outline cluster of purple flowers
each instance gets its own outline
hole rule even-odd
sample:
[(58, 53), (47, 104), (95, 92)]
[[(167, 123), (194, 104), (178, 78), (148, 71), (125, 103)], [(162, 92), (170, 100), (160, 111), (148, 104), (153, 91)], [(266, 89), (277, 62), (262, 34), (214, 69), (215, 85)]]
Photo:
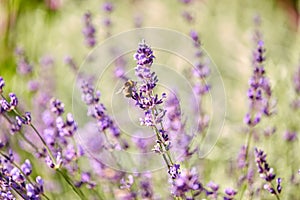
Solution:
[(195, 49), (196, 49), (195, 56), (197, 60), (197, 63), (195, 63), (192, 72), (194, 79), (195, 79), (193, 87), (194, 94), (196, 95), (198, 103), (198, 108), (200, 113), (198, 119), (197, 118), (198, 127), (198, 131), (199, 133), (203, 133), (206, 128), (208, 127), (209, 123), (210, 120), (208, 115), (206, 114), (204, 109), (204, 105), (202, 105), (203, 99), (208, 93), (210, 89), (210, 85), (206, 82), (206, 80), (210, 74), (210, 70), (208, 60), (206, 60), (202, 51), (201, 42), (199, 38), (199, 34), (195, 31), (193, 30), (191, 31), (190, 32), (190, 36), (193, 40)]
[[(180, 197), (184, 199), (193, 199), (201, 193), (204, 189), (202, 185), (199, 181), (199, 176), (195, 168), (193, 168), (189, 171), (187, 170), (183, 170), (173, 182), (172, 192), (175, 196)], [(192, 196), (188, 196), (191, 192)]]
[(114, 138), (115, 144), (111, 144), (110, 148), (121, 149), (125, 149), (129, 147), (127, 142), (123, 139), (120, 138), (121, 134), (120, 130), (116, 124), (108, 114), (105, 106), (100, 101), (100, 93), (99, 91), (95, 91), (93, 86), (86, 81), (83, 81), (81, 86), (82, 94), (82, 99), (86, 104), (88, 107), (88, 111), (87, 115), (95, 119), (96, 120), (99, 131), (100, 132), (106, 136), (107, 136), (107, 131), (109, 131), (110, 132), (112, 137)]
[[(191, 151), (190, 146), (191, 136), (186, 134), (184, 125), (181, 121), (181, 113), (179, 101), (175, 94), (166, 100), (164, 109), (160, 107), (167, 95), (163, 93), (161, 98), (154, 92), (158, 79), (155, 73), (150, 69), (153, 63), (154, 57), (152, 49), (143, 41), (139, 44), (139, 48), (133, 58), (137, 61), (137, 65), (135, 69), (136, 76), (140, 79), (141, 83), (140, 84), (134, 83), (131, 94), (131, 98), (136, 101), (136, 106), (140, 107), (145, 113), (145, 117), (140, 119), (142, 125), (150, 127), (153, 129), (157, 137), (157, 142), (153, 149), (153, 151), (162, 155), (168, 167), (168, 171), (172, 185), (172, 192), (174, 196), (184, 198), (190, 196), (189, 199), (193, 199), (201, 193), (204, 189), (201, 184), (195, 168), (191, 170), (185, 170), (181, 171), (181, 165), (173, 162), (169, 153), (173, 145), (175, 149), (180, 149), (181, 161), (185, 160), (193, 154), (197, 149)], [(192, 193), (192, 196), (187, 194)]]
[(145, 117), (140, 119), (142, 125), (152, 127), (157, 137), (157, 141), (155, 146), (153, 150), (158, 153), (162, 155), (166, 163), (169, 168), (173, 166), (172, 160), (168, 160), (167, 156), (165, 155), (168, 151), (170, 147), (170, 143), (168, 135), (163, 126), (162, 121), (166, 111), (163, 109), (159, 109), (158, 106), (163, 103), (163, 99), (166, 98), (166, 94), (164, 92), (160, 97), (153, 91), (156, 86), (158, 81), (157, 77), (155, 73), (151, 71), (151, 67), (153, 63), (155, 57), (151, 48), (143, 41), (139, 45), (138, 51), (134, 54), (134, 58), (138, 64), (135, 68), (135, 73), (137, 77), (141, 80), (141, 84), (139, 86), (134, 82), (131, 93), (131, 98), (135, 101), (137, 106), (141, 108), (145, 113)]
[(43, 179), (39, 176), (36, 177), (35, 181), (31, 181), (32, 167), (30, 160), (26, 159), (24, 163), (20, 166), (15, 162), (13, 150), (8, 149), (8, 156), (5, 152), (5, 144), (1, 142), (0, 147), (0, 198), (6, 200), (11, 200), (15, 199), (15, 194), (17, 194), (24, 199), (32, 199), (36, 200), (41, 199), (41, 196), (44, 195), (44, 184)]
[(85, 38), (85, 42), (87, 46), (91, 48), (95, 46), (96, 42), (95, 35), (96, 30), (93, 24), (92, 23), (92, 14), (89, 12), (88, 12), (84, 14), (83, 20), (84, 24), (84, 28), (83, 28), (82, 32)]
[(267, 156), (265, 152), (263, 150), (255, 148), (255, 152), (256, 164), (258, 168), (258, 173), (259, 173), (261, 178), (265, 180), (267, 182), (264, 186), (264, 189), (268, 190), (271, 194), (274, 194), (277, 198), (278, 200), (278, 195), (281, 193), (282, 189), (281, 182), (281, 178), (277, 178), (276, 180), (277, 184), (276, 188), (272, 182), (276, 177), (275, 173), (273, 172), (273, 168), (271, 168), (267, 162), (266, 158)]
[(24, 50), (20, 47), (18, 47), (15, 52), (15, 53), (17, 57), (17, 70), (19, 74), (26, 75), (32, 73), (33, 67), (29, 62), (25, 54)]
[(112, 26), (111, 13), (112, 13), (114, 9), (114, 5), (110, 2), (104, 2), (102, 6), (102, 10), (105, 12), (105, 16), (102, 22), (103, 22), (103, 24), (106, 30), (106, 37), (109, 37), (111, 35), (110, 30)]
[(260, 122), (263, 115), (270, 116), (272, 113), (272, 105), (270, 101), (272, 93), (270, 85), (269, 80), (265, 75), (264, 63), (265, 59), (264, 53), (265, 53), (264, 43), (261, 39), (257, 43), (257, 48), (253, 55), (253, 74), (249, 81), (249, 85), (250, 85), (249, 89), (247, 93), (248, 97), (250, 100), (250, 110), (246, 115), (244, 120), (246, 124), (252, 127)]
[(184, 8), (186, 9), (182, 11), (181, 15), (186, 22), (190, 24), (194, 22), (195, 21), (195, 17), (192, 15), (191, 11), (189, 11), (187, 7), (193, 3), (193, 1), (191, 0), (178, 0), (183, 4), (184, 4), (186, 8)]

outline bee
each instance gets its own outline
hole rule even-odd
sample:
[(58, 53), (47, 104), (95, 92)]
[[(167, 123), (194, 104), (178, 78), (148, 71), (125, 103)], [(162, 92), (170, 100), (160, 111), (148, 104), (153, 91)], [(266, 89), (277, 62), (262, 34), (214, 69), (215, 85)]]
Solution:
[(123, 87), (115, 94), (118, 94), (122, 92), (124, 96), (128, 98), (132, 97), (133, 89), (136, 85), (136, 84), (137, 83), (132, 80), (128, 80), (124, 83)]

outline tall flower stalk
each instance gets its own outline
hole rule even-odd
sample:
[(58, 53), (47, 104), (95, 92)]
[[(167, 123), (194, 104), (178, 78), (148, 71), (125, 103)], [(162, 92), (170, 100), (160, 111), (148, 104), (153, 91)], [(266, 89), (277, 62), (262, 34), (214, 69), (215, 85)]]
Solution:
[(134, 58), (137, 62), (137, 66), (135, 68), (135, 73), (137, 77), (141, 80), (141, 84), (139, 86), (135, 83), (134, 83), (129, 95), (135, 101), (137, 106), (144, 111), (144, 117), (140, 119), (141, 125), (151, 127), (156, 135), (157, 140), (153, 150), (155, 152), (162, 155), (163, 159), (167, 166), (169, 171), (169, 175), (176, 177), (178, 173), (179, 165), (174, 164), (169, 152), (170, 144), (168, 134), (165, 130), (162, 121), (166, 111), (158, 106), (164, 102), (162, 100), (166, 98), (166, 94), (164, 93), (159, 97), (154, 91), (158, 81), (156, 74), (151, 69), (152, 64), (155, 57), (151, 48), (143, 41), (139, 45), (138, 51), (134, 54)]
[[(247, 179), (248, 180), (248, 190), (253, 184), (253, 170), (249, 166), (249, 153), (251, 145), (252, 138), (258, 124), (260, 123), (263, 116), (270, 117), (274, 112), (274, 105), (272, 97), (272, 92), (269, 79), (266, 75), (266, 72), (264, 67), (266, 58), (265, 55), (266, 50), (262, 36), (260, 32), (257, 29), (254, 35), (254, 39), (256, 47), (253, 53), (252, 62), (252, 75), (249, 80), (249, 88), (247, 94), (249, 101), (249, 108), (244, 118), (244, 123), (248, 126), (248, 130), (245, 145), (241, 147), (238, 159), (238, 167), (243, 170), (243, 174), (240, 178), (241, 183), (242, 182)], [(259, 25), (260, 21), (256, 19), (256, 24)], [(250, 195), (252, 196), (254, 191), (250, 191)]]

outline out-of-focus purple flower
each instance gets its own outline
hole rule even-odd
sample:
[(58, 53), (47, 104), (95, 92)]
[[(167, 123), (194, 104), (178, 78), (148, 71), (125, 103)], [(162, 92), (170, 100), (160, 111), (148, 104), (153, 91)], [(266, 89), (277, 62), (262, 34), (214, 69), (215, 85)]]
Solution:
[[(180, 197), (186, 199), (193, 199), (197, 196), (203, 191), (203, 187), (199, 179), (197, 172), (195, 168), (192, 168), (190, 171), (186, 170), (182, 171), (181, 173), (177, 175), (177, 177), (173, 182), (172, 192), (175, 196)], [(189, 195), (189, 191), (192, 195), (191, 197), (186, 196)]]
[(32, 65), (29, 63), (25, 55), (23, 48), (19, 47), (17, 47), (15, 51), (15, 53), (17, 57), (17, 72), (22, 75), (26, 75), (31, 73), (33, 69)]
[(190, 32), (190, 36), (194, 42), (194, 46), (197, 48), (199, 48), (201, 44), (198, 33), (194, 30), (191, 30)]
[(64, 61), (65, 63), (71, 67), (71, 69), (72, 69), (77, 72), (78, 68), (78, 67), (74, 60), (71, 56), (65, 56)]
[(148, 152), (150, 141), (150, 140), (146, 138), (142, 138), (138, 135), (135, 136), (134, 137), (133, 135), (132, 140), (136, 145), (142, 153), (144, 153)]
[(134, 27), (137, 28), (141, 28), (143, 23), (143, 17), (140, 15), (135, 15), (134, 18)]
[(3, 78), (0, 76), (0, 94), (2, 94), (4, 86), (5, 86), (5, 82)]
[(115, 123), (107, 113), (107, 111), (105, 107), (101, 102), (100, 104), (100, 92), (98, 91), (95, 92), (93, 86), (87, 82), (85, 81), (84, 81), (81, 86), (82, 94), (82, 99), (88, 106), (88, 116), (90, 116), (97, 120), (97, 122), (98, 128), (100, 132), (104, 133), (108, 130), (109, 130), (113, 137), (118, 138), (120, 137), (120, 130)]
[(40, 85), (38, 81), (34, 80), (31, 80), (29, 81), (27, 86), (29, 91), (31, 92), (35, 92), (39, 89)]
[(126, 179), (123, 177), (120, 181), (121, 186), (119, 187), (122, 189), (127, 189), (129, 190), (133, 184), (134, 183), (134, 179), (132, 175), (128, 175), (127, 179)]
[(114, 9), (114, 7), (112, 3), (110, 2), (104, 2), (102, 7), (105, 12), (111, 13)]
[(210, 86), (206, 84), (203, 85), (203, 83), (196, 83), (193, 88), (194, 93), (201, 96), (209, 92), (210, 88)]
[(53, 57), (49, 55), (47, 55), (43, 56), (40, 60), (40, 65), (45, 68), (48, 68), (53, 66), (54, 62), (54, 61)]
[(231, 188), (226, 188), (225, 191), (225, 195), (223, 199), (226, 200), (234, 200), (234, 198), (237, 193), (238, 192)]
[(26, 183), (27, 196), (31, 199), (39, 199), (39, 193), (34, 186), (30, 183), (28, 183), (27, 185)]
[(141, 174), (141, 178), (139, 186), (140, 186), (140, 190), (141, 196), (143, 199), (152, 199), (154, 194), (153, 189), (151, 182), (151, 174), (147, 173), (143, 173), (145, 174)]
[(190, 4), (193, 0), (179, 0), (181, 3), (186, 4)]
[(32, 167), (30, 162), (27, 158), (24, 163), (24, 164), (21, 165), (21, 169), (26, 176), (29, 176), (30, 175), (32, 171)]
[(288, 142), (292, 142), (296, 140), (297, 138), (297, 133), (292, 131), (286, 131), (284, 135), (284, 140), (286, 140)]
[(187, 11), (183, 11), (182, 14), (181, 14), (184, 20), (189, 23), (193, 23), (194, 22), (194, 18), (191, 13)]
[(93, 24), (92, 23), (92, 16), (90, 12), (86, 12), (88, 13), (85, 13), (83, 19), (84, 23), (84, 27), (82, 31), (83, 34), (85, 38), (85, 42), (87, 46), (91, 48), (95, 46), (96, 42), (95, 35), (96, 30)]
[(36, 177), (36, 182), (40, 193), (43, 193), (44, 191), (43, 186), (44, 188), (44, 183), (43, 179), (39, 176)]
[(126, 78), (125, 71), (126, 61), (122, 56), (118, 58), (117, 58), (114, 64), (115, 64), (114, 75), (117, 77), (115, 78), (120, 78), (124, 80), (129, 80), (127, 76)]
[(300, 68), (299, 66), (296, 72), (293, 77), (294, 87), (295, 90), (297, 94), (300, 94)]
[(55, 165), (52, 160), (48, 155), (45, 159), (45, 161), (48, 166), (48, 167), (53, 168), (55, 167)]
[(103, 21), (103, 25), (106, 27), (110, 27), (112, 24), (112, 22), (110, 18), (104, 18)]
[(239, 168), (241, 169), (245, 168), (248, 164), (246, 160), (246, 147), (247, 146), (243, 145), (240, 150), (237, 161), (239, 162), (237, 163)]
[(260, 175), (260, 177), (266, 181), (266, 184), (264, 185), (264, 189), (268, 190), (270, 193), (275, 195), (278, 196), (282, 189), (281, 184), (281, 180), (280, 177), (277, 181), (277, 185), (276, 189), (272, 183), (276, 176), (272, 167), (271, 169), (266, 159), (267, 155), (263, 152), (265, 151), (255, 148), (255, 152), (256, 164), (258, 168), (258, 171)]
[(211, 188), (210, 189), (210, 191), (207, 190), (206, 193), (207, 196), (213, 198), (213, 199), (217, 199), (218, 197), (218, 195), (219, 185), (211, 181), (207, 184), (207, 187)]

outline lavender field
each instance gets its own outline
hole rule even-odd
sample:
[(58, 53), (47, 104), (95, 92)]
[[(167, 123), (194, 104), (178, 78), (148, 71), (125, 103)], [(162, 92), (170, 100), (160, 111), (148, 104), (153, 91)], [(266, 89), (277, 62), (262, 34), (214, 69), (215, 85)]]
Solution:
[(100, 1), (84, 0), (0, 0), (0, 200), (18, 199), (33, 200), (37, 199), (56, 200), (72, 199), (95, 200), (122, 200), (157, 199), (196, 200), (201, 199), (222, 200), (247, 200), (256, 199), (295, 200), (300, 199), (300, 166), (298, 133), (300, 129), (300, 36), (299, 32), (300, 4), (298, 0), (221, 0), (121, 0)]

